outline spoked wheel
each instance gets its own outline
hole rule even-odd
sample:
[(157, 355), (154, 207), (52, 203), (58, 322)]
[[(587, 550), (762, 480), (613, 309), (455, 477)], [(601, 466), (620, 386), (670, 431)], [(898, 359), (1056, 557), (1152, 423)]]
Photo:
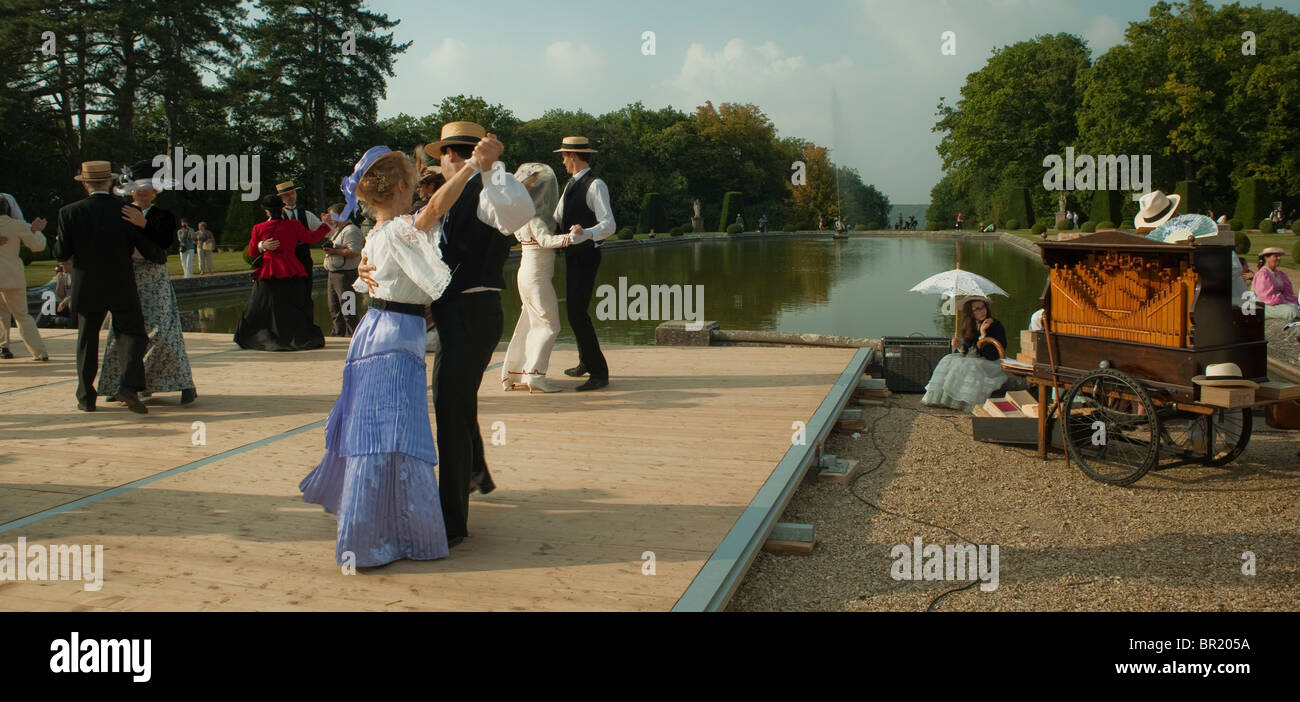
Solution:
[[(1172, 448), (1184, 458), (1195, 459), (1207, 466), (1224, 466), (1238, 458), (1244, 450), (1250, 439), (1253, 421), (1250, 409), (1219, 409), (1210, 416), (1176, 411), (1168, 418), (1162, 417), (1160, 431), (1164, 446)], [(1212, 437), (1212, 454), (1208, 439)]]
[(1153, 401), (1139, 383), (1123, 373), (1112, 369), (1099, 369), (1087, 373), (1076, 381), (1065, 396), (1067, 447), (1070, 456), (1088, 476), (1100, 482), (1118, 486), (1128, 485), (1138, 480), (1156, 465), (1159, 452), (1159, 421)]

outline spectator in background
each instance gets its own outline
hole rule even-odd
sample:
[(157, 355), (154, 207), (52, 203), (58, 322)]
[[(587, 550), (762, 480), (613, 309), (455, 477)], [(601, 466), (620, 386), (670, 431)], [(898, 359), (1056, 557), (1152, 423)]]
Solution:
[[(7, 309), (0, 311), (0, 345), (7, 350), (9, 338), (10, 317), (17, 321), (20, 334), (34, 361), (49, 361), (48, 352), (37, 330), (35, 322), (28, 312), (27, 305), (24, 264), (19, 255), (20, 243), (35, 253), (46, 249), (46, 240), (42, 232), (46, 224), (45, 220), (38, 217), (30, 226), (21, 220), (11, 216), (10, 198), (0, 198), (0, 298)], [(12, 352), (5, 358), (12, 358)]]
[(176, 233), (185, 279), (194, 277), (195, 254), (197, 247), (197, 238), (194, 231), (185, 219), (181, 219), (181, 227)]
[(216, 249), (216, 238), (213, 232), (207, 228), (207, 223), (202, 221), (198, 223), (198, 229), (196, 237), (198, 248), (199, 274), (214, 273), (213, 255)]
[(1259, 267), (1252, 281), (1252, 288), (1259, 301), (1265, 305), (1265, 319), (1280, 319), (1289, 322), (1300, 316), (1297, 297), (1288, 276), (1278, 268), (1284, 251), (1279, 247), (1268, 247), (1259, 254)]
[(959, 212), (956, 218), (956, 229), (961, 231), (963, 220), (963, 213)]
[(419, 181), (416, 200), (413, 204), (409, 213), (413, 215), (425, 207), (432, 196), (446, 181), (441, 172), (441, 167), (436, 165), (423, 167)]
[(768, 225), (769, 221), (766, 213), (763, 213), (758, 221), (759, 231), (765, 233), (767, 232)]
[[(324, 266), (328, 274), (327, 283), (328, 307), (332, 320), (332, 336), (351, 337), (356, 328), (358, 320), (356, 309), (357, 294), (351, 289), (357, 278), (357, 268), (365, 239), (358, 226), (350, 219), (334, 220), (324, 248), (325, 255)], [(336, 217), (340, 216), (346, 207), (346, 203), (336, 203), (327, 210)], [(344, 307), (351, 308), (349, 313)]]
[(56, 261), (55, 273), (49, 283), (54, 285), (55, 303), (55, 309), (53, 314), (41, 314), (37, 319), (37, 328), (75, 328), (75, 312), (71, 307), (72, 276), (70, 263)]

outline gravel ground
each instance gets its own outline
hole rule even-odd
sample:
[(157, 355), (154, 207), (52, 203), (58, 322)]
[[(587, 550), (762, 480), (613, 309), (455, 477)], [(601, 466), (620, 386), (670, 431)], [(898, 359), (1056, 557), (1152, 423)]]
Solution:
[[(840, 457), (860, 460), (863, 470), (853, 486), (807, 481), (795, 495), (782, 521), (815, 524), (819, 542), (811, 556), (760, 554), (729, 605), (731, 611), (957, 611), (1243, 611), (1300, 609), (1300, 482), (1299, 433), (1270, 430), (1259, 420), (1244, 455), (1224, 469), (1189, 466), (1148, 474), (1129, 488), (1096, 483), (1055, 453), (1049, 462), (1040, 461), (1033, 449), (973, 441), (968, 416), (921, 406), (918, 395), (894, 395), (888, 407), (865, 409), (868, 426), (858, 439), (835, 434), (826, 449)], [(987, 593), (974, 586), (981, 581), (894, 580), (891, 548), (920, 536), (925, 544), (983, 544), (999, 546), (998, 588)], [(1245, 551), (1255, 554), (1255, 575), (1243, 574)]]

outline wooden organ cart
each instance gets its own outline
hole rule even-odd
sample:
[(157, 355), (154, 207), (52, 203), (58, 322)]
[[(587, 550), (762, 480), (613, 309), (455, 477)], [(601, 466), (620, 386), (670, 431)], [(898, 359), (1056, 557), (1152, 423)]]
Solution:
[(1057, 388), (1055, 408), (1066, 453), (1089, 477), (1109, 484), (1130, 485), (1148, 472), (1194, 463), (1222, 467), (1242, 454), (1251, 436), (1253, 406), (1270, 400), (1255, 400), (1251, 390), (1231, 394), (1222, 388), (1205, 389), (1192, 381), (1210, 364), (1230, 362), (1240, 366), (1244, 379), (1268, 382), (1263, 306), (1247, 315), (1232, 292), (1233, 233), (1221, 230), (1218, 235), (1180, 244), (1163, 243), (1124, 231), (1108, 230), (1070, 240), (1039, 242), (1042, 259), (1049, 269), (1049, 280), (1042, 299), (1046, 331), (1035, 333), (1034, 365), (1024, 374), (1039, 389), (1038, 454), (1046, 459), (1049, 436), (1049, 388)]

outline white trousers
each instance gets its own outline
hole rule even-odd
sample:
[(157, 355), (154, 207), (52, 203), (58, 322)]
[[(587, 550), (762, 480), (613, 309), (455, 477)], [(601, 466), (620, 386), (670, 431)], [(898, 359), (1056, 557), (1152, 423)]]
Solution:
[(0, 289), (0, 299), (3, 299), (5, 309), (0, 312), (0, 324), (3, 324), (3, 343), (7, 344), (9, 340), (9, 329), (11, 316), (17, 321), (19, 332), (29, 352), (33, 358), (49, 355), (37, 329), (35, 321), (29, 313), (27, 307), (26, 290), (22, 288), (13, 289)]
[(196, 255), (194, 250), (187, 251), (182, 251), (181, 256), (182, 266), (185, 278), (190, 278), (194, 277), (194, 266)]
[(552, 282), (555, 263), (555, 250), (526, 245), (522, 250), (517, 280), (522, 306), (518, 321), (508, 347), (502, 369), (502, 382), (506, 387), (511, 383), (522, 383), (527, 375), (545, 375), (560, 326), (558, 300)]

